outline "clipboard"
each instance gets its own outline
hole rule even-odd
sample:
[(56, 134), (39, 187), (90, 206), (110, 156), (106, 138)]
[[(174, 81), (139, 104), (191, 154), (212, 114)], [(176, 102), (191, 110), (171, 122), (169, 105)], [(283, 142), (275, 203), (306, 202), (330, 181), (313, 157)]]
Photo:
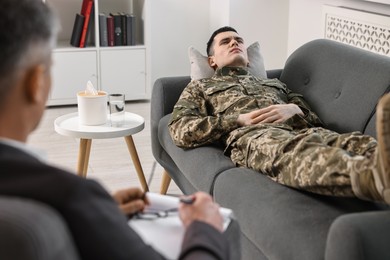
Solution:
[[(137, 232), (144, 241), (146, 243), (150, 245), (161, 254), (168, 259), (177, 259), (181, 250), (181, 246), (185, 233), (185, 229), (179, 217), (177, 212), (173, 212), (164, 217), (158, 217), (151, 219), (130, 219), (128, 223), (133, 230)], [(178, 208), (180, 202), (178, 197), (169, 196), (149, 192), (145, 194), (151, 204), (144, 210), (161, 211), (171, 210)], [(224, 219), (224, 226), (223, 224), (224, 231), (228, 227), (233, 217), (234, 218), (232, 209), (220, 208), (220, 212)]]

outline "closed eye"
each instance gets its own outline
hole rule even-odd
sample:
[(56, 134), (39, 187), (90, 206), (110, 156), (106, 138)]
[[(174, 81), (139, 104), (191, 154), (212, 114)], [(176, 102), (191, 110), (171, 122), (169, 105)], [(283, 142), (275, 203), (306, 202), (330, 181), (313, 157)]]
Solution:
[(243, 38), (236, 36), (238, 37), (229, 37), (222, 39), (221, 38), (220, 45), (224, 45), (228, 44), (233, 40), (237, 41), (238, 43), (243, 44), (244, 42)]
[(228, 38), (226, 39), (221, 40), (220, 45), (224, 45), (229, 43), (230, 41), (230, 39)]

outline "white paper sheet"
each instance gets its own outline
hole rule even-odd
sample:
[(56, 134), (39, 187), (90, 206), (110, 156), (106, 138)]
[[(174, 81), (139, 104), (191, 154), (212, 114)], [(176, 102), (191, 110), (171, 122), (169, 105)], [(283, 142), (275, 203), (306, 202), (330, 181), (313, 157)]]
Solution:
[[(181, 247), (181, 243), (183, 239), (185, 230), (176, 212), (164, 218), (157, 218), (152, 220), (136, 219), (131, 219), (128, 224), (138, 233), (145, 242), (149, 244), (168, 259), (177, 259), (179, 255)], [(161, 211), (179, 207), (179, 198), (175, 197), (162, 195), (148, 192), (146, 195), (150, 203), (148, 210), (152, 209), (157, 211)], [(233, 216), (233, 213), (231, 209), (221, 208), (220, 211), (224, 218), (224, 231), (227, 228)]]

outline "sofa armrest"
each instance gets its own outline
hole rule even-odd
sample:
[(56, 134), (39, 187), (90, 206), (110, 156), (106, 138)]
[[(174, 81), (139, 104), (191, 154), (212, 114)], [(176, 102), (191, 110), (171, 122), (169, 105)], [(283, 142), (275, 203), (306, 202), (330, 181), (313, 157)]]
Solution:
[(337, 218), (332, 224), (328, 233), (326, 250), (325, 255), (325, 260), (357, 260), (380, 259), (390, 259), (390, 250), (388, 249), (388, 245), (390, 238), (390, 211), (385, 211), (347, 214)]
[(158, 160), (161, 156), (162, 152), (162, 148), (159, 142), (158, 137), (158, 126), (161, 118), (168, 114), (172, 112), (174, 106), (179, 98), (181, 93), (190, 81), (190, 76), (183, 76), (181, 77), (170, 77), (160, 78), (155, 81), (152, 91), (151, 98), (151, 138), (152, 150), (154, 157)]
[(72, 237), (64, 220), (57, 212), (50, 207), (39, 202), (23, 198), (0, 196), (0, 259), (28, 259), (32, 260), (36, 259), (45, 260), (53, 259), (66, 260), (74, 260), (79, 259)]

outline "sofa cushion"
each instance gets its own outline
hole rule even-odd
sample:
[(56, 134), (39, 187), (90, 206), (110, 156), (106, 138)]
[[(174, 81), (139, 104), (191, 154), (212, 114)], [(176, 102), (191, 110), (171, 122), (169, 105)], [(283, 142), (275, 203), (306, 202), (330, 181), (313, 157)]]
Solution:
[(161, 119), (159, 125), (159, 139), (160, 143), (170, 156), (180, 170), (194, 187), (199, 190), (211, 193), (215, 178), (223, 171), (235, 167), (233, 163), (229, 158), (225, 156), (220, 148), (212, 146), (206, 146), (195, 149), (183, 149), (176, 146), (173, 142), (168, 129), (168, 124), (172, 114), (168, 114)]
[[(344, 44), (322, 39), (309, 42), (297, 49), (288, 59), (281, 75), (281, 81), (285, 82), (289, 88), (295, 92), (301, 93), (312, 108), (326, 124), (328, 128), (340, 132), (359, 131), (365, 133), (368, 125), (372, 125), (375, 120), (374, 115), (377, 102), (384, 93), (389, 91), (390, 81), (390, 58)], [(370, 126), (368, 134), (375, 136), (374, 128)]]
[(252, 243), (256, 245), (268, 259), (283, 259), (296, 260), (308, 259), (312, 260), (324, 258), (327, 234), (332, 221), (342, 214), (387, 208), (386, 206), (350, 198), (340, 198), (318, 195), (297, 190), (277, 184), (266, 176), (251, 170), (242, 168), (234, 168), (226, 171), (219, 175), (215, 182), (214, 189), (214, 198), (221, 206), (233, 209), (243, 233)]
[(377, 212), (371, 212), (347, 214), (336, 219), (332, 224), (329, 231), (325, 255), (325, 259), (330, 260), (354, 260), (377, 259), (390, 259), (390, 250), (388, 250), (388, 243), (390, 240), (390, 211)]

